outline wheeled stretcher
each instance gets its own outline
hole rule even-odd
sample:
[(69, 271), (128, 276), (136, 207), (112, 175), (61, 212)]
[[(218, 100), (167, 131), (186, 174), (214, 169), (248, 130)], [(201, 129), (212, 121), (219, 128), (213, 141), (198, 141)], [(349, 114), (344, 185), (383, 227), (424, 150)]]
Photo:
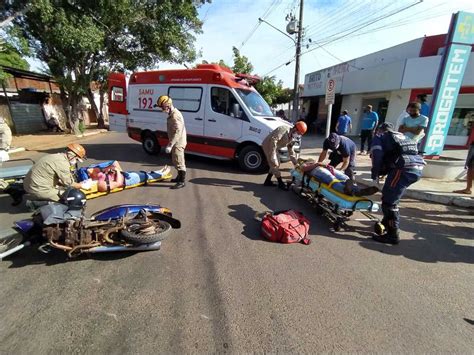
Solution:
[(362, 214), (365, 218), (354, 218), (355, 221), (376, 222), (375, 230), (378, 234), (383, 232), (378, 230), (381, 228), (378, 218), (372, 214), (379, 210), (379, 205), (366, 197), (351, 196), (343, 193), (341, 186), (344, 182), (335, 178), (330, 182), (326, 179), (322, 179), (311, 172), (305, 172), (300, 168), (296, 168), (291, 172), (292, 178), (292, 190), (296, 193), (307, 199), (315, 208), (318, 213), (328, 218), (333, 224), (334, 231), (338, 231), (347, 227), (347, 223), (356, 211)]

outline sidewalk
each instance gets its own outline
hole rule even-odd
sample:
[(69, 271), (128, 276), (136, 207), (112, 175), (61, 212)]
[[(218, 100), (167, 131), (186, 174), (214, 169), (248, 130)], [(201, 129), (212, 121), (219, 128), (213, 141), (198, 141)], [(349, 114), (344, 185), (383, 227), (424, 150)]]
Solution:
[[(407, 197), (437, 203), (447, 205), (451, 205), (468, 208), (474, 208), (474, 195), (469, 196), (451, 193), (454, 190), (465, 188), (466, 184), (466, 180), (460, 181), (446, 181), (426, 178), (422, 178), (420, 181), (410, 186), (405, 195)], [(306, 158), (310, 158), (317, 159), (322, 148), (324, 137), (317, 135), (310, 135), (303, 138), (301, 157)], [(356, 159), (357, 169), (356, 181), (361, 184), (366, 184), (371, 183), (370, 173), (371, 163), (369, 155), (357, 155)], [(443, 156), (449, 156), (464, 160), (468, 151), (456, 150), (448, 150), (443, 152)], [(356, 142), (359, 146), (358, 137), (351, 137)]]
[(30, 135), (13, 136), (12, 149), (10, 149), (9, 154), (14, 154), (19, 152), (44, 150), (63, 147), (72, 142), (78, 142), (85, 137), (87, 137), (108, 132), (106, 129), (97, 129), (87, 129), (84, 134), (77, 136), (70, 134), (51, 132), (42, 132), (38, 134)]

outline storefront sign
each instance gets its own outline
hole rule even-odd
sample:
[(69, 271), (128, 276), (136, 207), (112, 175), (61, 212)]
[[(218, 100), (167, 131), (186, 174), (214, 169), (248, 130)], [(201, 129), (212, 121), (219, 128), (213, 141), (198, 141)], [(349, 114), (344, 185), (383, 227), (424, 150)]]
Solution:
[(428, 130), (425, 140), (424, 151), (426, 156), (439, 156), (443, 150), (458, 96), (471, 51), (471, 46), (474, 42), (474, 14), (468, 13), (460, 12), (452, 16), (453, 17), (448, 36), (447, 48), (443, 57), (435, 86)]

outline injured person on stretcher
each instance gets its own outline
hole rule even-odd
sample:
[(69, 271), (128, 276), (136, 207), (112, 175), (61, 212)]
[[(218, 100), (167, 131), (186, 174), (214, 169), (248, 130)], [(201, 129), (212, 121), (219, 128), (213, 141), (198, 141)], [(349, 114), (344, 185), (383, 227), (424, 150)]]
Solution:
[(310, 160), (300, 161), (299, 168), (307, 175), (312, 176), (318, 181), (327, 185), (337, 191), (346, 195), (359, 197), (373, 195), (379, 191), (378, 187), (373, 186), (361, 188), (352, 180), (342, 172), (329, 165), (326, 165)]
[(77, 174), (78, 180), (81, 181), (92, 180), (91, 186), (94, 188), (96, 186), (95, 191), (102, 192), (106, 192), (122, 188), (130, 187), (145, 183), (162, 179), (164, 178), (164, 171), (170, 169), (163, 169), (159, 171), (151, 171), (147, 172), (143, 171), (124, 171), (116, 160), (103, 163), (83, 168), (78, 169)]

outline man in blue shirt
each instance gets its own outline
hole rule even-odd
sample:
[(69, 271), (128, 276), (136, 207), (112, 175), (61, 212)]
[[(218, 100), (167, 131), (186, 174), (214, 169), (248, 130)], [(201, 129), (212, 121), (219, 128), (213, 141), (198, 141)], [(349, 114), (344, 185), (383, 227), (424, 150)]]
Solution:
[(347, 133), (352, 131), (352, 127), (351, 118), (348, 114), (347, 110), (343, 110), (341, 115), (338, 119), (337, 123), (335, 128), (337, 133), (340, 135), (346, 135)]
[(367, 152), (370, 151), (372, 140), (375, 130), (378, 125), (379, 118), (377, 113), (372, 110), (372, 105), (367, 105), (367, 106), (362, 118), (361, 129), (361, 149), (360, 154), (364, 154), (365, 142), (368, 141)]
[(329, 156), (330, 161), (329, 165), (333, 166), (335, 169), (341, 163), (343, 164), (337, 169), (343, 171), (348, 176), (350, 180), (354, 180), (354, 176), (356, 148), (356, 144), (350, 139), (344, 136), (340, 136), (335, 133), (331, 133), (328, 138), (326, 138), (323, 144), (323, 150), (319, 156), (318, 163), (322, 163), (326, 159), (328, 150), (331, 150), (331, 154)]
[(408, 114), (403, 120), (398, 130), (405, 135), (417, 143), (425, 136), (425, 130), (428, 124), (428, 117), (421, 114), (420, 115), (421, 107), (420, 103), (412, 102), (408, 106), (407, 110)]
[(379, 177), (387, 175), (382, 191), (382, 206), (383, 218), (381, 222), (385, 229), (385, 233), (373, 235), (373, 239), (379, 242), (393, 244), (398, 244), (399, 240), (399, 227), (400, 221), (399, 206), (400, 200), (408, 187), (419, 180), (422, 174), (422, 170), (425, 164), (423, 158), (418, 154), (418, 150), (415, 142), (400, 132), (394, 132), (392, 123), (383, 123), (379, 128), (378, 133), (374, 138), (371, 150), (372, 165), (371, 174), (372, 180), (378, 183)]
[(429, 116), (430, 107), (428, 103), (427, 102), (427, 94), (421, 94), (417, 96), (417, 102), (421, 104), (420, 114), (427, 117)]

